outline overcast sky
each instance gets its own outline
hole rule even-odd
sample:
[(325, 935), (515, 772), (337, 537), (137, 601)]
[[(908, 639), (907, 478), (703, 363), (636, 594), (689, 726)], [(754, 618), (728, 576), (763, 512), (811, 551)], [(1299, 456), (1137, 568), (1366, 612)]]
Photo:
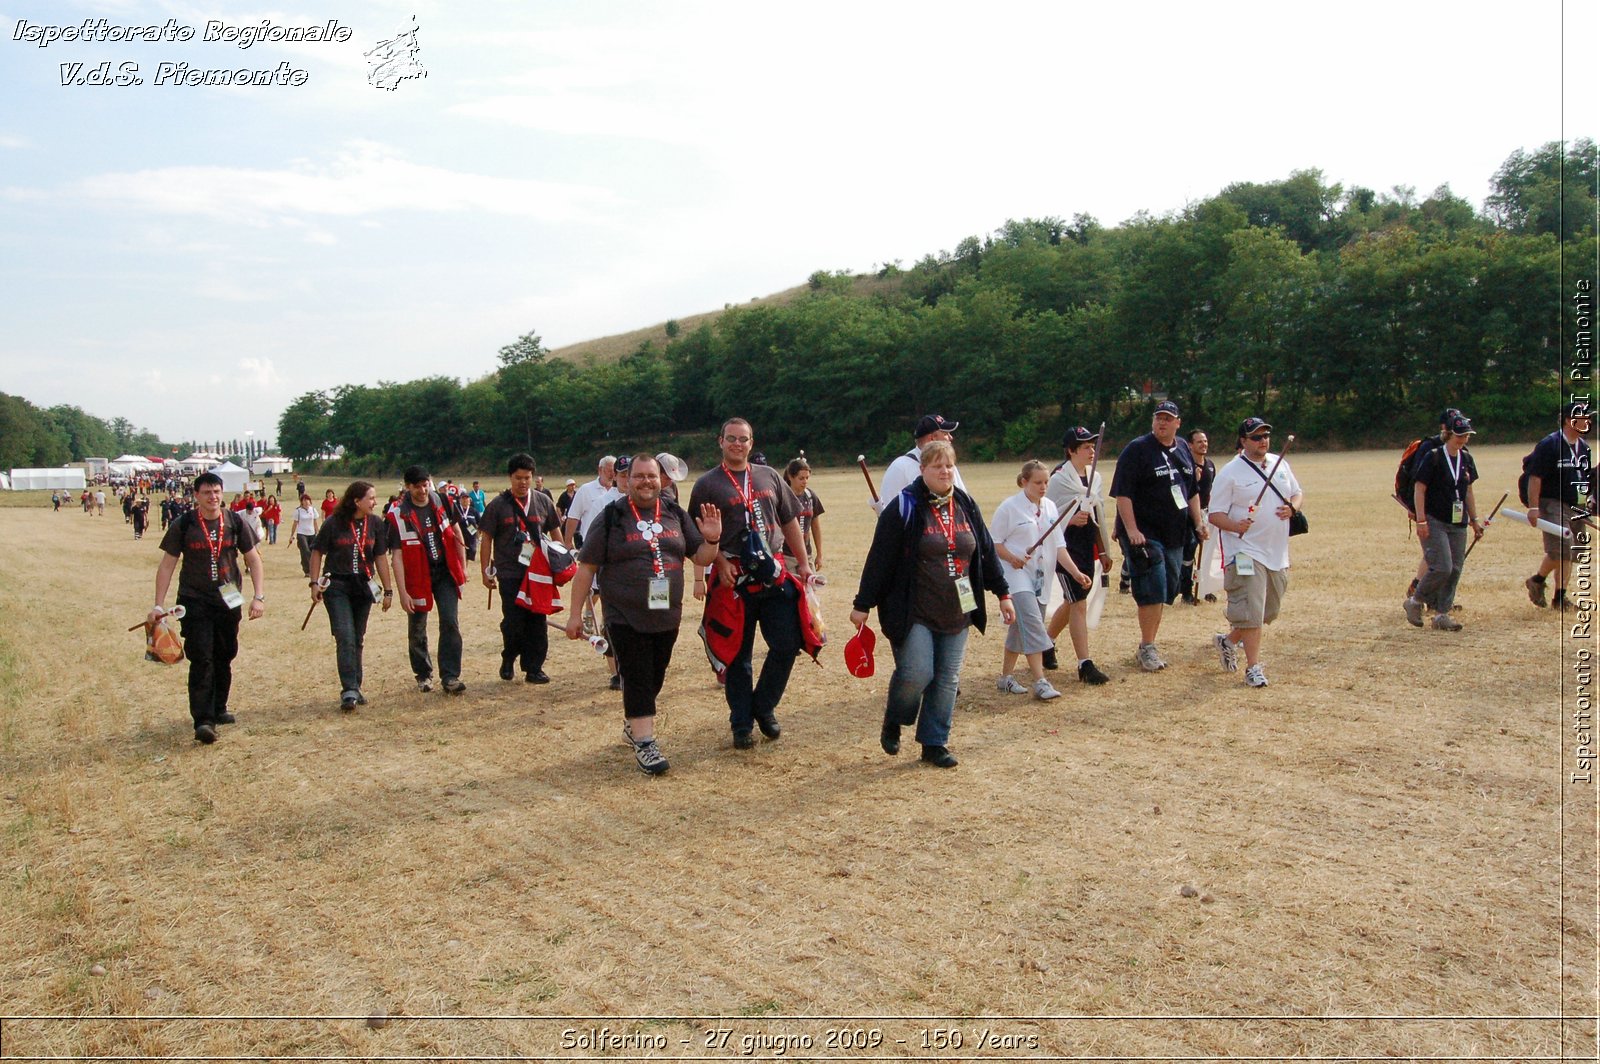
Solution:
[[(1594, 0), (1501, 2), (1173, 3), (774, 3), (334, 0), (280, 7), (136, 0), (0, 3), (0, 274), (3, 278), (0, 389), (42, 406), (71, 402), (107, 420), (120, 415), (169, 439), (273, 437), (282, 407), (305, 390), (443, 374), (471, 380), (492, 370), (498, 348), (531, 329), (552, 348), (742, 301), (800, 283), (816, 268), (864, 271), (888, 261), (911, 262), (1017, 217), (1090, 213), (1110, 226), (1141, 210), (1165, 214), (1240, 180), (1271, 181), (1310, 167), (1347, 187), (1413, 185), (1422, 196), (1443, 183), (1481, 207), (1490, 177), (1511, 151), (1600, 132), (1592, 47), (1600, 32)], [(155, 83), (161, 64), (295, 71), (304, 84), (214, 88)], [(173, 25), (194, 30), (192, 41), (38, 42), (36, 29), (104, 18), (109, 27)], [(347, 42), (205, 42), (207, 22), (259, 29), (263, 19), (280, 28), (340, 23)], [(375, 88), (366, 52), (414, 27), (425, 76)], [(144, 84), (62, 86), (105, 61)]]

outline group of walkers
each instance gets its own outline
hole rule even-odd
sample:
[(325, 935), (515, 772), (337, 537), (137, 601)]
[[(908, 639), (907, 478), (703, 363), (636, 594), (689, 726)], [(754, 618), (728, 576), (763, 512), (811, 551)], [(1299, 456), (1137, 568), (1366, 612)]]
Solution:
[[(816, 655), (824, 642), (814, 592), (822, 581), (822, 506), (803, 455), (779, 471), (764, 463), (749, 422), (733, 417), (717, 433), (720, 461), (679, 494), (688, 469), (670, 453), (605, 457), (592, 480), (551, 497), (527, 453), (508, 459), (506, 488), (495, 495), (434, 480), (421, 465), (404, 470), (404, 490), (382, 505), (375, 485), (360, 480), (316, 503), (302, 490), (290, 519), (313, 603), (324, 606), (336, 644), (341, 710), (364, 705), (362, 655), (369, 612), (399, 602), (406, 616), (409, 661), (419, 690), (463, 693), (460, 606), (474, 555), (482, 584), (500, 604), (500, 679), (546, 685), (549, 627), (604, 649), (623, 705), (622, 732), (641, 770), (656, 776), (669, 768), (656, 725), (657, 706), (682, 623), (685, 590), (704, 603), (701, 633), (727, 705), (733, 747), (742, 750), (782, 736), (778, 712), (800, 651)], [(1203, 432), (1182, 438), (1180, 408), (1166, 400), (1155, 406), (1149, 430), (1122, 447), (1108, 479), (1099, 469), (1101, 434), (1081, 425), (1067, 430), (1059, 465), (1030, 459), (988, 521), (960, 478), (954, 439), (958, 424), (934, 413), (917, 420), (914, 446), (884, 473), (876, 523), (849, 618), (859, 636), (874, 610), (895, 659), (879, 738), (885, 754), (899, 754), (903, 729), (913, 726), (924, 763), (955, 767), (950, 737), (969, 631), (987, 629), (990, 595), (1007, 630), (996, 687), (1000, 693), (1056, 700), (1057, 639), (1068, 632), (1078, 681), (1097, 686), (1109, 678), (1090, 656), (1091, 604), (1103, 605), (1114, 541), (1120, 549), (1140, 628), (1133, 663), (1147, 673), (1169, 667), (1157, 643), (1165, 609), (1181, 597), (1193, 601), (1197, 548), (1215, 536), (1228, 629), (1211, 637), (1220, 665), (1254, 688), (1267, 687), (1261, 632), (1279, 616), (1289, 583), (1291, 537), (1305, 529), (1303, 488), (1260, 416), (1238, 424), (1233, 458), (1216, 467)], [(158, 617), (175, 568), (190, 659), (190, 709), (197, 739), (212, 743), (218, 726), (232, 721), (228, 696), (247, 570), (253, 583), (252, 618), (264, 611), (259, 544), (267, 534), (221, 502), (221, 481), (208, 475), (196, 479), (196, 508), (168, 524), (151, 620)], [(1404, 612), (1414, 625), (1429, 608), (1439, 629), (1460, 627), (1450, 615), (1469, 528), (1480, 534), (1468, 418), (1452, 409), (1441, 418), (1441, 435), (1412, 454), (1408, 489), (1425, 557)], [(1571, 406), (1527, 461), (1528, 520), (1572, 526), (1589, 506), (1588, 411)], [(1569, 539), (1550, 534), (1545, 562), (1526, 587), (1537, 603), (1548, 579), (1560, 605), (1568, 577)], [(565, 624), (554, 621), (565, 580), (572, 579)], [(429, 614), (438, 616), (437, 663), (429, 639)], [(753, 662), (757, 632), (767, 647), (758, 675)], [(1051, 579), (1061, 588), (1060, 605), (1050, 613)]]

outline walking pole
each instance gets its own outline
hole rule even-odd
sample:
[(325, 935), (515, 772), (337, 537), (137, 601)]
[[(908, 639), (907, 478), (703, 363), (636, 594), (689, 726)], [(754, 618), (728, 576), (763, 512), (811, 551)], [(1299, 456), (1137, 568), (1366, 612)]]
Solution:
[[(314, 598), (302, 623), (301, 631), (305, 630), (309, 622), (309, 620), (317, 605), (322, 600), (319, 598)], [(316, 585), (319, 590), (325, 590), (331, 581), (325, 576), (321, 576), (318, 580)]]
[(1289, 448), (1293, 444), (1295, 437), (1292, 433), (1286, 437), (1284, 446), (1272, 468), (1267, 475), (1261, 490), (1247, 512), (1247, 520), (1253, 519), (1254, 514), (1262, 499), (1271, 485), (1272, 479), (1284, 459)]
[(1075, 497), (1053, 523), (1046, 529), (1044, 533), (1026, 552), (1026, 556), (1030, 557), (1033, 553), (1054, 531), (1061, 523), (1071, 518), (1080, 508), (1081, 497)]
[(858, 455), (857, 462), (866, 480), (867, 486), (873, 502), (876, 505), (880, 501), (879, 496), (873, 484), (872, 478), (864, 455)]
[(1482, 537), (1482, 532), (1486, 532), (1490, 524), (1494, 519), (1509, 496), (1509, 492), (1505, 492), (1483, 524), (1482, 530), (1479, 535), (1468, 547), (1463, 557), (1463, 563), (1470, 555), (1478, 542)]

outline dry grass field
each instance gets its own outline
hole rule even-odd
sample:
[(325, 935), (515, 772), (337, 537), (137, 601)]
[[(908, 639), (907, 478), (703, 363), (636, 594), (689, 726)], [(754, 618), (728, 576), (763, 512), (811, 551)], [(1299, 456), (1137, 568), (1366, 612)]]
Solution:
[[(0, 515), (0, 1056), (385, 1058), (1200, 1059), (1593, 1059), (1596, 974), (1595, 785), (1573, 785), (1573, 649), (1558, 615), (1532, 607), (1520, 587), (1539, 553), (1533, 531), (1498, 522), (1467, 563), (1460, 634), (1408, 627), (1398, 606), (1418, 552), (1389, 493), (1390, 452), (1292, 456), (1314, 529), (1295, 544), (1290, 595), (1264, 646), (1271, 687), (1255, 691), (1219, 669), (1208, 640), (1222, 626), (1220, 605), (1170, 608), (1160, 635), (1169, 670), (1138, 674), (1132, 599), (1113, 594), (1093, 645), (1112, 683), (1093, 690), (1057, 673), (1066, 697), (1050, 704), (995, 693), (1001, 634), (971, 639), (951, 745), (962, 765), (949, 772), (881, 754), (876, 741), (891, 657), (880, 640), (878, 676), (856, 681), (841, 668), (839, 634), (816, 667), (802, 659), (782, 707), (783, 738), (735, 752), (722, 700), (688, 621), (679, 641), (658, 729), (671, 773), (647, 779), (620, 741), (620, 701), (586, 645), (554, 642), (548, 688), (497, 680), (498, 621), (477, 585), (464, 600), (466, 694), (416, 693), (406, 664), (402, 613), (373, 614), (367, 649), (367, 707), (340, 715), (332, 639), (321, 611), (300, 631), (309, 596), (286, 538), (268, 553), (268, 616), (244, 626), (232, 708), (240, 717), (211, 748), (193, 744), (184, 701), (184, 669), (144, 663), (135, 624), (149, 605), (158, 550), (113, 516), (95, 520), (12, 496)], [(812, 483), (828, 506), (825, 609), (841, 626), (872, 528), (858, 471), (821, 471)], [(1485, 511), (1513, 483), (1524, 446), (1477, 447)], [(1009, 464), (962, 470), (987, 515), (1013, 488)]]

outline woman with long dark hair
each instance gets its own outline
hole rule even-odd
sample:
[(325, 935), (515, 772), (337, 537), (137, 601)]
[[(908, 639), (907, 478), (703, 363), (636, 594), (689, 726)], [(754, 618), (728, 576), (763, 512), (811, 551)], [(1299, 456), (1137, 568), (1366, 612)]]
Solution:
[(364, 636), (371, 607), (378, 601), (386, 612), (392, 604), (394, 587), (383, 521), (374, 515), (378, 496), (372, 483), (357, 480), (351, 484), (315, 536), (310, 556), (309, 575), (313, 602), (323, 601), (337, 648), (337, 665), (341, 689), (340, 709), (348, 713), (367, 701), (361, 693)]

